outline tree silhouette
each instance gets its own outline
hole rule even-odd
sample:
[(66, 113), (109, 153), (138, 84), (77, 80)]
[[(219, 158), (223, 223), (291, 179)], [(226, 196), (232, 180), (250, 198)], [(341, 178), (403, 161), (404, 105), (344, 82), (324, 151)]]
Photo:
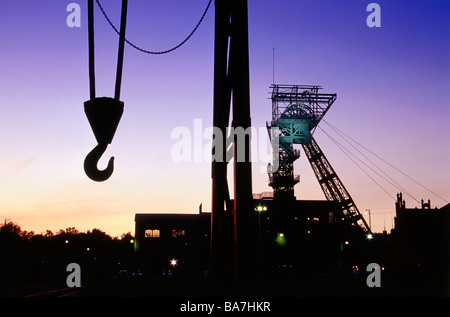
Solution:
[(0, 228), (0, 235), (2, 235), (2, 237), (8, 236), (12, 237), (13, 236), (21, 237), (22, 232), (20, 226), (10, 220), (5, 219), (4, 222), (4, 223)]
[(129, 242), (134, 239), (130, 232), (121, 235), (121, 239), (113, 238), (105, 232), (97, 228), (82, 233), (74, 227), (59, 230), (55, 233), (49, 230), (37, 235), (32, 231), (25, 231), (16, 223), (7, 218), (0, 226), (0, 271), (3, 275), (0, 281), (0, 288), (11, 286), (57, 283), (64, 283), (67, 276), (66, 268), (69, 263), (78, 263), (82, 268), (83, 283), (100, 283), (112, 276), (117, 275), (122, 266), (130, 264), (133, 257), (133, 245)]

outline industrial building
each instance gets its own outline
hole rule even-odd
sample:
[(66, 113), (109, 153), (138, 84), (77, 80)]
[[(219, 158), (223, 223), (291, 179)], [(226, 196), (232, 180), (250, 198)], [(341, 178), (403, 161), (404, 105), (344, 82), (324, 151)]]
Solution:
[(440, 208), (432, 207), (430, 200), (425, 203), (422, 199), (420, 207), (407, 208), (402, 193), (398, 193), (395, 205), (396, 215), (394, 219), (395, 226), (388, 238), (386, 257), (395, 284), (415, 294), (424, 295), (450, 296), (450, 203)]
[[(358, 240), (364, 240), (361, 231), (343, 227), (342, 223), (336, 217), (341, 214), (339, 204), (333, 201), (301, 200), (280, 201), (264, 195), (254, 195), (253, 223), (257, 230), (257, 238), (254, 245), (256, 256), (254, 266), (254, 272), (260, 273), (271, 279), (299, 277), (305, 275), (335, 274), (344, 270), (350, 271), (353, 266), (363, 265)], [(199, 277), (208, 275), (210, 266), (211, 213), (200, 212), (196, 214), (173, 214), (169, 213), (135, 214), (135, 245), (136, 263), (143, 272), (156, 278), (160, 277), (169, 272)], [(358, 259), (353, 255), (358, 253)]]
[(188, 214), (175, 214), (166, 213), (162, 214), (135, 214), (135, 243), (136, 267), (143, 271), (145, 275), (160, 279), (164, 274), (172, 274), (176, 268), (186, 274), (190, 274), (194, 273), (201, 274), (208, 268), (210, 241), (210, 213)]

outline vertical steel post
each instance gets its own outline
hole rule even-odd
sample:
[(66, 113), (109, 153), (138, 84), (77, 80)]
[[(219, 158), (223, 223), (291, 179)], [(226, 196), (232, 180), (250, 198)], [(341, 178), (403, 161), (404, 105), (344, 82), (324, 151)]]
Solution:
[[(242, 281), (248, 277), (251, 277), (251, 267), (255, 265), (254, 261), (256, 258), (254, 252), (257, 244), (257, 232), (255, 229), (257, 225), (253, 208), (251, 162), (250, 143), (251, 135), (246, 133), (251, 133), (251, 129), (249, 78), (249, 58), (248, 35), (248, 15), (247, 0), (232, 0), (232, 20), (230, 50), (231, 69), (233, 84), (233, 120), (232, 125), (234, 129), (241, 128), (245, 133), (245, 138), (239, 137), (234, 139), (234, 223), (235, 245), (235, 273), (238, 281)], [(244, 141), (244, 147), (239, 143)], [(245, 153), (238, 153), (243, 150)]]
[[(252, 180), (250, 156), (250, 135), (244, 139), (235, 137), (233, 144), (234, 154), (234, 193), (233, 218), (228, 204), (229, 196), (227, 179), (226, 144), (227, 128), (229, 124), (231, 105), (233, 110), (232, 127), (248, 131), (251, 125), (250, 110), (249, 75), (247, 0), (215, 0), (215, 6), (214, 83), (214, 103), (213, 126), (221, 129), (223, 137), (221, 149), (223, 154), (219, 156), (213, 143), (213, 153), (216, 160), (212, 162), (212, 206), (211, 229), (211, 266), (212, 274), (222, 280), (229, 279), (231, 274), (239, 280), (248, 275), (248, 265), (253, 264), (251, 260), (256, 245), (251, 242), (257, 238), (257, 232), (252, 228), (257, 226), (257, 222), (253, 224), (252, 191)], [(238, 149), (244, 149), (244, 153), (237, 153)], [(245, 142), (243, 147), (239, 142)], [(221, 157), (223, 161), (216, 161)]]
[(229, 5), (227, 1), (219, 0), (215, 0), (215, 29), (214, 52), (213, 119), (213, 126), (222, 132), (222, 138), (214, 138), (213, 143), (213, 149), (212, 174), (212, 204), (211, 227), (211, 271), (214, 282), (221, 284), (232, 279), (233, 273), (233, 244), (232, 211), (225, 207), (229, 196), (227, 181), (226, 142), (225, 141), (230, 114), (230, 110), (231, 88), (229, 84), (228, 71), (228, 46), (229, 36), (230, 14)]

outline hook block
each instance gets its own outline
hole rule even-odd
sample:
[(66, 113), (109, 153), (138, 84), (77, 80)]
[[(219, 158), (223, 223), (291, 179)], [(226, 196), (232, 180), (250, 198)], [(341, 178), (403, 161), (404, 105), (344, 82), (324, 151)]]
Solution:
[(116, 99), (108, 97), (98, 97), (85, 102), (84, 107), (85, 112), (98, 144), (110, 144), (113, 138), (124, 110), (124, 103)]

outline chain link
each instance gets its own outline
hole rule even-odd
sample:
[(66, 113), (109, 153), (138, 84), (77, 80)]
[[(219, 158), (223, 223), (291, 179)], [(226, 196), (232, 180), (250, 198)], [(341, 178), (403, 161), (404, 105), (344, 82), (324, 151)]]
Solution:
[[(209, 8), (212, 1), (213, 0), (209, 0), (208, 4), (203, 14), (195, 27), (189, 35), (180, 43), (174, 47), (170, 49), (163, 51), (152, 51), (146, 50), (134, 44), (127, 39), (125, 37), (125, 42), (131, 46), (132, 47), (139, 51), (147, 54), (158, 55), (169, 53), (177, 49), (187, 42), (193, 35), (196, 31), (200, 25), (204, 18)], [(115, 32), (119, 35), (121, 34), (112, 22), (101, 5), (99, 0), (95, 0), (100, 10), (107, 21)]]

